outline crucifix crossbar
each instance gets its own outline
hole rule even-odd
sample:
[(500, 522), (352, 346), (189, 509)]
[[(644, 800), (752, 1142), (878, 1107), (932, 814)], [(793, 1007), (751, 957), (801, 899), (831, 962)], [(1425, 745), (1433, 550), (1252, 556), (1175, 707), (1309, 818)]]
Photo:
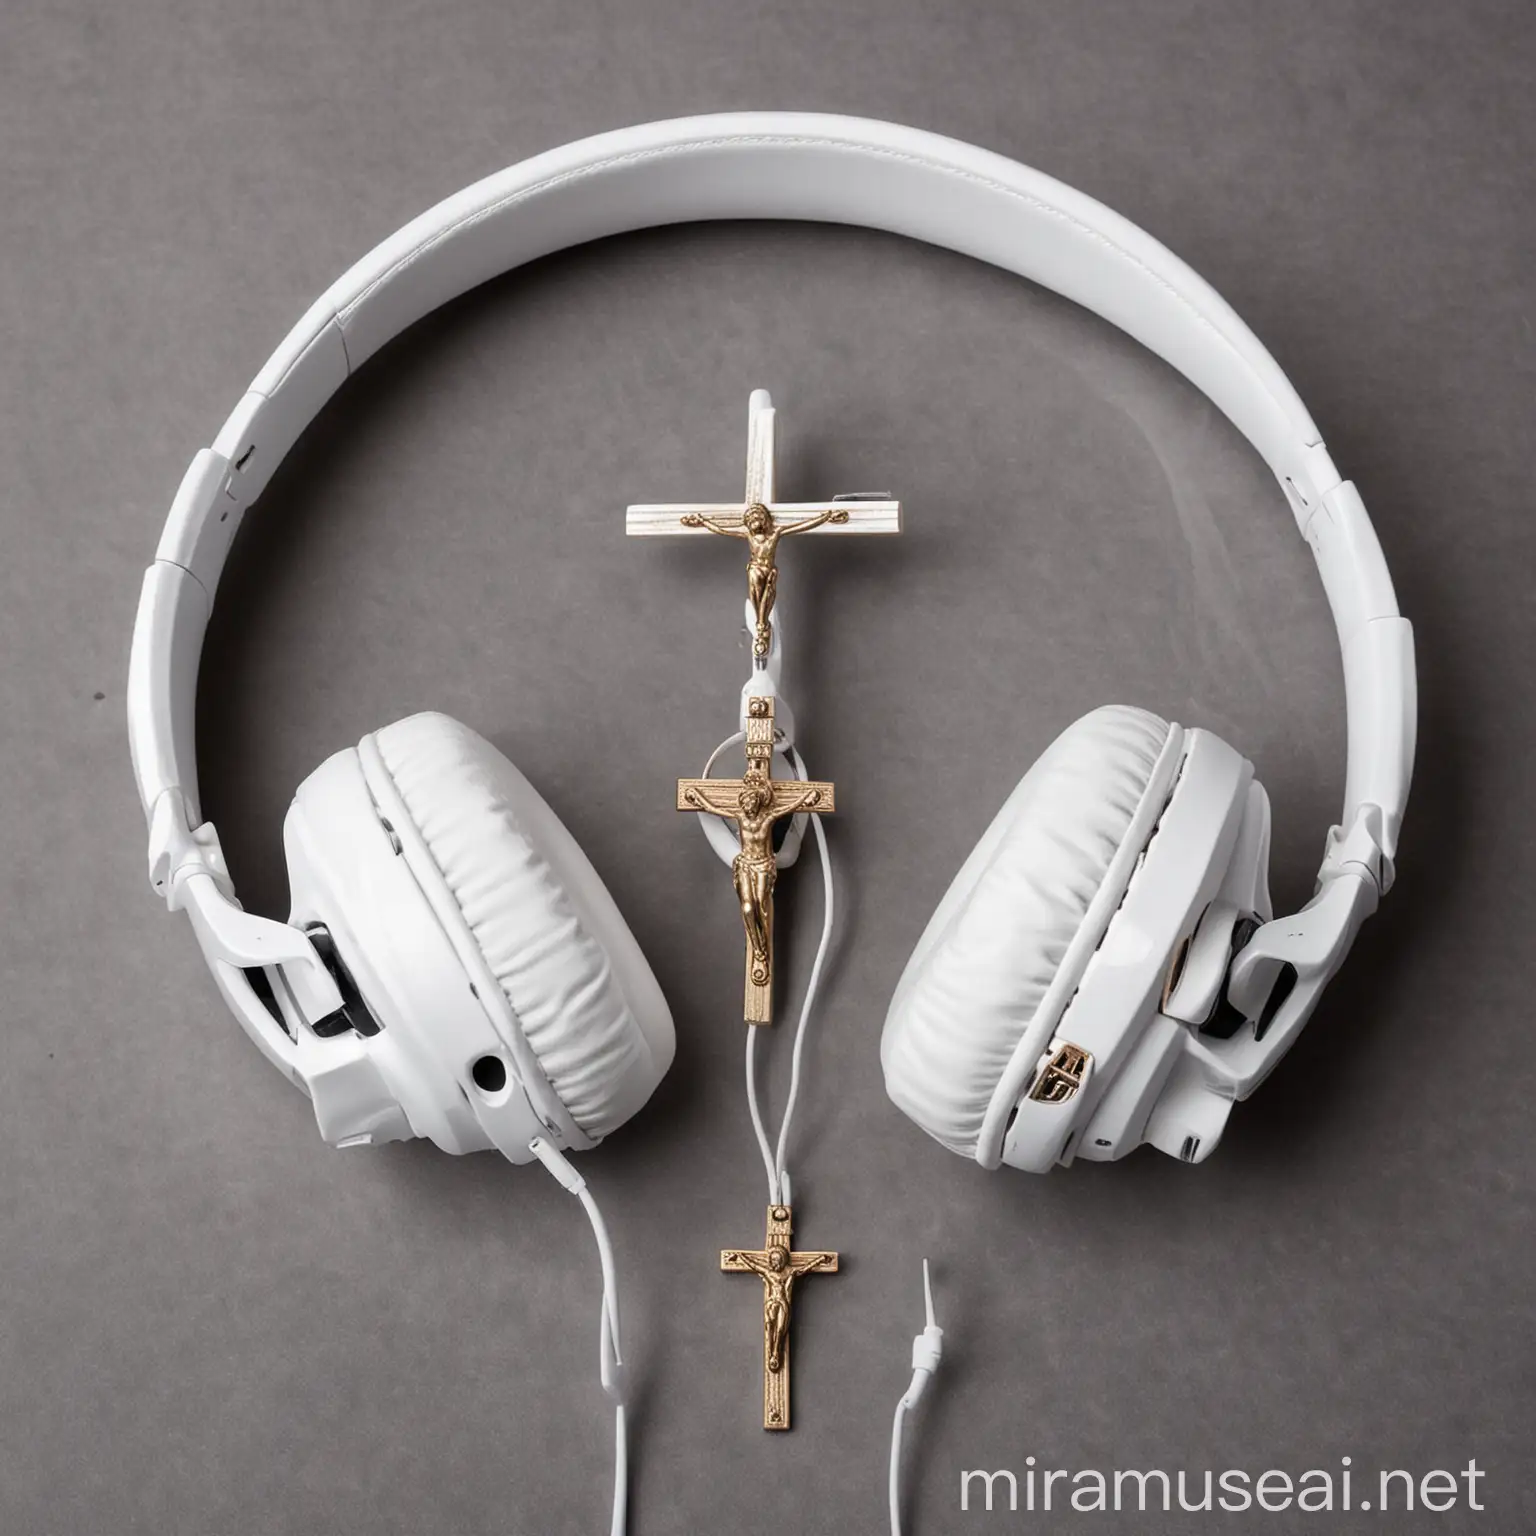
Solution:
[(774, 823), (783, 818), (804, 812), (827, 813), (835, 811), (835, 791), (832, 782), (792, 779), (776, 780), (771, 776), (774, 745), (774, 699), (768, 694), (748, 699), (745, 748), (747, 767), (741, 779), (679, 778), (676, 809), (720, 816), (736, 822), (741, 850), (732, 862), (732, 876), (747, 941), (743, 1019), (750, 1025), (768, 1024), (772, 1021), (773, 894), (778, 865), (773, 844)]
[(768, 1206), (765, 1248), (755, 1251), (731, 1249), (721, 1250), (721, 1271), (756, 1274), (764, 1286), (763, 1362), (763, 1428), (771, 1430), (787, 1430), (790, 1426), (790, 1399), (789, 1336), (793, 1290), (796, 1280), (807, 1273), (837, 1273), (840, 1254), (832, 1251), (795, 1252), (792, 1248), (792, 1213), (789, 1205)]
[(637, 537), (710, 534), (742, 539), (747, 543), (749, 599), (755, 612), (754, 656), (760, 664), (771, 649), (771, 616), (777, 588), (776, 558), (779, 541), (786, 536), (803, 533), (895, 534), (901, 531), (901, 503), (882, 495), (845, 495), (823, 503), (782, 503), (775, 501), (775, 412), (767, 390), (755, 390), (750, 398), (745, 496), (741, 503), (679, 504), (632, 504), (626, 511), (626, 533)]

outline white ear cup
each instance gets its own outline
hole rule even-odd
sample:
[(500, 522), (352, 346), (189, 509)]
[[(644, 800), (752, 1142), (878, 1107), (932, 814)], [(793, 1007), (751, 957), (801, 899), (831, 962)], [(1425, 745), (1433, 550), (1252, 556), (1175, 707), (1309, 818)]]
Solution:
[(618, 1127), (644, 1104), (673, 1060), (675, 1038), (671, 1016), (659, 987), (618, 908), (570, 833), (523, 775), (493, 745), (447, 715), (428, 713), (404, 719), (364, 740), (359, 749), (370, 787), (379, 788), (378, 769), (388, 776), (554, 1092), (583, 1133), (596, 1140)]
[(1127, 707), (1107, 707), (1084, 717), (1062, 734), (1030, 769), (945, 894), (902, 976), (886, 1020), (881, 1054), (890, 1097), (932, 1137), (990, 1168), (1002, 1163), (1038, 1172), (1075, 1156), (1112, 1160), (1148, 1141), (1188, 1161), (1203, 1160), (1219, 1138), (1232, 1098), (1200, 1029), (1225, 1025), (1214, 1017), (1242, 921), (1267, 918), (1268, 801), (1247, 760), (1219, 738)]
[(1173, 780), (1182, 732), (1149, 712), (1111, 705), (1090, 713), (1063, 732), (1029, 770), (960, 871), (921, 938), (893, 997), (882, 1039), (882, 1061), (890, 1097), (929, 1134), (961, 1155), (978, 1156), (985, 1122), (1003, 1074), (1026, 1040), (1033, 1056), (1044, 1050), (1085, 962), (1101, 938)]
[(327, 760), (298, 790), (285, 827), (294, 900), (293, 923), (323, 922), (381, 1030), (364, 1045), (395, 1091), (414, 1131), (455, 1152), (493, 1145), (524, 1162), (533, 1135), (552, 1136), (561, 1146), (588, 1146), (623, 1123), (645, 1102), (670, 1065), (675, 1049), (671, 1017), (663, 996), (622, 916), (573, 838), (524, 777), (488, 742), (447, 716), (427, 714), (400, 721)]
[[(327, 1039), (293, 1022), (302, 1080), (310, 1095), (322, 1135), (335, 1146), (422, 1136), (452, 1154), (498, 1148), (515, 1161), (532, 1161), (528, 1141), (557, 1124), (562, 1140), (575, 1146), (581, 1134), (563, 1111), (528, 1044), (494, 1018), (471, 984), (460, 949), (434, 908), (396, 833), (370, 791), (356, 747), (332, 754), (299, 785), (283, 826), (291, 890), (290, 923), (301, 928), (322, 925), (379, 1031), (361, 1039), (348, 1030)], [(486, 1060), (502, 1062), (510, 1081), (499, 1093), (486, 1094), (475, 1081), (476, 1064)]]

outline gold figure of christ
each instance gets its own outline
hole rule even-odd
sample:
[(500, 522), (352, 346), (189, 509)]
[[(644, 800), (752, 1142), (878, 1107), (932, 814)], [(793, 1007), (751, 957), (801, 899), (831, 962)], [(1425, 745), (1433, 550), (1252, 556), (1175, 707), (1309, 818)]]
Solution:
[(773, 899), (777, 870), (773, 839), (775, 822), (802, 812), (829, 813), (835, 809), (834, 786), (828, 782), (774, 779), (771, 774), (774, 736), (774, 698), (766, 695), (749, 699), (745, 748), (748, 764), (742, 779), (678, 779), (677, 809), (716, 815), (736, 822), (741, 847), (732, 864), (733, 884), (746, 940), (746, 966), (743, 1017), (748, 1024), (770, 1024), (772, 1014)]
[(776, 562), (778, 544), (783, 537), (813, 530), (827, 524), (846, 524), (849, 520), (848, 509), (831, 509), (794, 522), (778, 523), (764, 503), (754, 502), (747, 507), (739, 521), (722, 521), (702, 513), (686, 513), (678, 519), (683, 527), (704, 529), (726, 537), (744, 539), (748, 544), (748, 595), (756, 616), (753, 653), (759, 660), (766, 658), (771, 647), (771, 614), (775, 603), (778, 572)]
[(764, 1374), (763, 1428), (779, 1431), (790, 1427), (789, 1368), (789, 1335), (794, 1284), (800, 1276), (811, 1273), (834, 1273), (838, 1271), (839, 1253), (828, 1251), (792, 1251), (792, 1212), (787, 1205), (769, 1206), (764, 1250), (721, 1250), (721, 1271), (756, 1274), (764, 1286), (763, 1327)]

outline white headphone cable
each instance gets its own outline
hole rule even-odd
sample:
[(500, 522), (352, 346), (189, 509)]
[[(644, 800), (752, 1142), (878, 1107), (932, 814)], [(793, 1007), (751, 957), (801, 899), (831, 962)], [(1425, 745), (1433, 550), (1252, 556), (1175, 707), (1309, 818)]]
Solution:
[[(798, 1098), (805, 1033), (817, 998), (826, 957), (829, 953), (835, 918), (834, 886), (829, 847), (819, 816), (809, 818), (816, 840), (823, 875), (824, 909), (822, 929), (795, 1032), (792, 1048), (790, 1084), (776, 1146), (772, 1151), (759, 1106), (755, 1068), (757, 1027), (748, 1025), (745, 1058), (746, 1083), (749, 1112), (767, 1173), (770, 1204), (790, 1204), (790, 1181), (785, 1165), (789, 1133)], [(809, 775), (797, 749), (791, 749), (790, 756), (798, 777), (805, 780)]]
[[(790, 1084), (776, 1149), (772, 1149), (762, 1117), (756, 1083), (756, 1026), (748, 1026), (745, 1055), (746, 1090), (751, 1120), (767, 1174), (770, 1204), (791, 1204), (790, 1181), (785, 1166), (789, 1132), (798, 1097), (805, 1032), (816, 1000), (826, 958), (829, 953), (835, 918), (834, 886), (829, 848), (819, 816), (809, 819), (815, 836), (823, 873), (824, 909), (822, 930), (794, 1037), (792, 1049)], [(722, 752), (746, 739), (740, 730), (723, 740), (708, 757), (701, 776), (707, 779)], [(788, 756), (799, 779), (808, 780), (808, 771), (797, 749), (790, 747)]]
[(904, 1424), (907, 1414), (918, 1402), (942, 1358), (943, 1330), (936, 1325), (928, 1261), (923, 1260), (926, 1326), (913, 1340), (912, 1354), (913, 1376), (907, 1391), (897, 1402), (893, 1422), (888, 1483), (891, 1536), (901, 1536), (900, 1503), (900, 1465)]
[(620, 1343), (619, 1306), (616, 1267), (610, 1238), (603, 1217), (582, 1176), (559, 1150), (541, 1137), (530, 1142), (530, 1149), (564, 1188), (578, 1197), (587, 1215), (597, 1243), (602, 1277), (602, 1295), (600, 1319), (600, 1377), (604, 1392), (615, 1405), (615, 1475), (610, 1536), (624, 1536), (627, 1516), (627, 1468), (626, 1379)]

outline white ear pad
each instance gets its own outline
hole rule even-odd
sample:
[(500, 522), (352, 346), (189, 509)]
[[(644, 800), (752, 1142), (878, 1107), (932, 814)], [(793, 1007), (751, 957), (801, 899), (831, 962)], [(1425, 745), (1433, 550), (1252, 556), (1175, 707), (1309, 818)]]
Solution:
[(962, 868), (925, 930), (899, 982), (884, 1027), (881, 1054), (889, 1097), (926, 1131), (953, 1151), (996, 1165), (1003, 1126), (988, 1124), (1001, 1078), (1023, 1046), (1032, 1058), (1044, 1050), (1088, 960), (1102, 938), (1167, 797), (1177, 770), (1183, 732), (1148, 711), (1110, 705), (1086, 715), (1060, 735), (1028, 771)]
[(594, 1141), (615, 1129), (643, 1106), (671, 1063), (676, 1045), (671, 1016), (659, 987), (618, 908), (574, 839), (526, 778), (492, 744), (447, 715), (428, 713), (409, 717), (365, 739), (358, 750), (371, 788), (379, 788), (379, 770), (387, 775), (554, 1092), (578, 1127)]

